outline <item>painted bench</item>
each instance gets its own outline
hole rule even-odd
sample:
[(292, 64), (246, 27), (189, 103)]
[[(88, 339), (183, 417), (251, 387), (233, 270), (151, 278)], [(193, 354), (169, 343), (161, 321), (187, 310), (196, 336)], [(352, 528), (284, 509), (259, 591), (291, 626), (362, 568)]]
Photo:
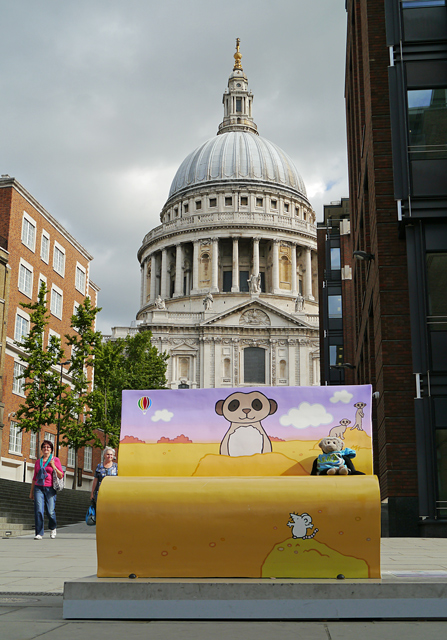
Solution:
[[(124, 391), (117, 477), (104, 478), (98, 499), (97, 529), (98, 577), (189, 578), (336, 578), (340, 573), (347, 578), (380, 578), (380, 498), (377, 478), (372, 475), (371, 415), (371, 386), (295, 387), (138, 391)], [(341, 437), (346, 447), (356, 450), (355, 468), (366, 475), (311, 476), (314, 461), (321, 451), (317, 443), (327, 435)]]

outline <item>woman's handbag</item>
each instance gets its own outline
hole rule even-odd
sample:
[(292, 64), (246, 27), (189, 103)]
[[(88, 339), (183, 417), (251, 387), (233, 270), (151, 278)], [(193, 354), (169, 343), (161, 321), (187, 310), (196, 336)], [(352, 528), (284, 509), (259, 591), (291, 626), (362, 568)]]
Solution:
[(95, 502), (92, 500), (91, 504), (87, 511), (85, 520), (87, 525), (92, 526), (96, 525), (96, 513)]
[(56, 470), (53, 470), (53, 488), (57, 491), (61, 491), (64, 487), (65, 476), (61, 477), (60, 479), (57, 475)]

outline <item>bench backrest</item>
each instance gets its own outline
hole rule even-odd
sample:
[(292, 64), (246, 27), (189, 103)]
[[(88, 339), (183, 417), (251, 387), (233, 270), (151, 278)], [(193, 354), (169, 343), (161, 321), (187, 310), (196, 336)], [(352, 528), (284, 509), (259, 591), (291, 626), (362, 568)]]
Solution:
[(322, 438), (329, 436), (341, 437), (345, 447), (355, 450), (357, 455), (353, 460), (356, 469), (372, 475), (371, 385), (350, 386), (227, 388), (123, 391), (122, 420), (118, 463), (120, 476), (259, 476), (310, 475), (314, 459), (322, 452), (318, 445)]

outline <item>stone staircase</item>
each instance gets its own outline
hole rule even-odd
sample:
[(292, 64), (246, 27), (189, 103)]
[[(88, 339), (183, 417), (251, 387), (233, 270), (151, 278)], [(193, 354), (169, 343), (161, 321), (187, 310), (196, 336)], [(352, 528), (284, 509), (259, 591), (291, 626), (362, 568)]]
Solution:
[[(34, 508), (33, 501), (29, 499), (30, 483), (26, 483), (2, 479), (0, 477), (0, 538), (24, 535), (34, 533)], [(83, 521), (87, 510), (90, 504), (90, 492), (68, 489), (64, 489), (57, 495), (56, 512), (58, 527)], [(45, 529), (48, 525), (47, 518), (45, 518)]]

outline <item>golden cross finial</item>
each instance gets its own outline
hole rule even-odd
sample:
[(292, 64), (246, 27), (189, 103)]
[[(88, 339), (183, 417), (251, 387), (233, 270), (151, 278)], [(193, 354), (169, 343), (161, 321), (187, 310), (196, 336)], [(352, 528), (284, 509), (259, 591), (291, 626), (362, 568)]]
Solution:
[(239, 49), (240, 45), (240, 39), (236, 37), (236, 53), (234, 54), (235, 64), (233, 68), (233, 71), (238, 70), (242, 70), (241, 60), (242, 56)]

